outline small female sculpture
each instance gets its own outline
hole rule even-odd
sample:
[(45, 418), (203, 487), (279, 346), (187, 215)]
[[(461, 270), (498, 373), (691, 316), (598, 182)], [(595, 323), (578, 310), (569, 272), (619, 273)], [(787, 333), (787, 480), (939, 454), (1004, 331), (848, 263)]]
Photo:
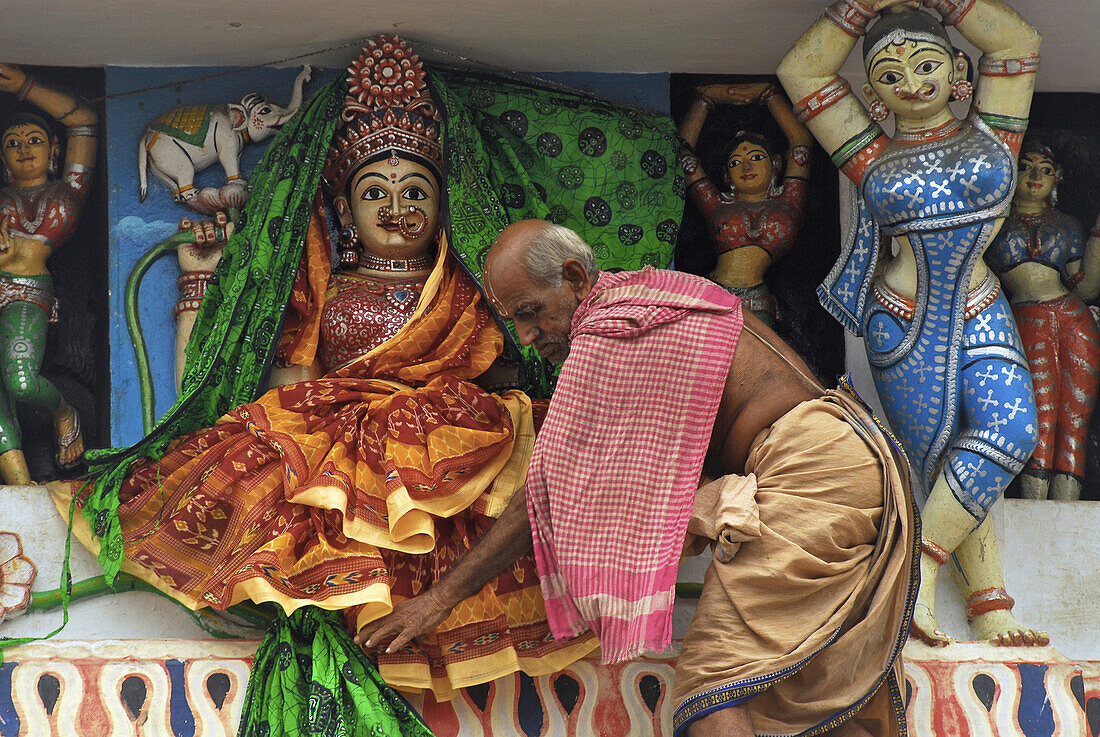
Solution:
[(7, 184), (0, 192), (0, 381), (4, 396), (0, 400), (0, 473), (7, 484), (31, 484), (30, 476), (21, 446), (21, 436), (14, 405), (23, 401), (52, 411), (58, 449), (56, 457), (61, 468), (73, 467), (83, 454), (83, 439), (78, 415), (53, 384), (39, 374), (45, 349), (47, 325), (57, 321), (57, 303), (46, 261), (72, 235), (89, 190), (96, 153), (96, 112), (67, 94), (44, 87), (15, 66), (0, 64), (0, 89), (36, 105), (66, 127), (67, 146), (60, 178), (56, 178), (60, 145), (43, 119), (28, 113), (15, 114), (4, 124), (0, 137), (4, 173)]
[[(1014, 602), (1005, 591), (999, 552), (987, 511), (1029, 457), (1037, 441), (1035, 403), (1025, 357), (1007, 301), (981, 258), (1009, 209), (1016, 176), (1015, 156), (1026, 124), (1038, 61), (1039, 34), (1000, 0), (925, 0), (943, 19), (942, 25), (910, 0), (838, 0), (792, 47), (777, 70), (798, 114), (843, 172), (860, 188), (859, 219), (852, 226), (853, 237), (819, 291), (823, 303), (850, 331), (866, 336), (865, 347), (881, 401), (924, 492), (921, 581), (911, 634), (935, 646), (950, 643), (935, 618), (935, 587), (938, 568), (954, 554), (968, 590), (967, 614), (980, 636), (997, 644), (1043, 644), (1050, 638), (1020, 625), (1009, 612)], [(836, 74), (862, 35), (870, 114), (849, 94), (851, 87)], [(976, 92), (967, 79), (969, 61), (954, 49), (944, 26), (953, 25), (982, 52)], [(949, 99), (968, 99), (973, 92), (976, 104), (965, 121), (957, 119), (948, 107)], [(880, 235), (893, 236), (897, 254), (890, 258), (880, 249)], [(897, 121), (893, 140), (879, 125), (892, 111)], [(887, 10), (873, 27), (867, 26), (880, 10)]]
[(1025, 142), (1019, 161), (1019, 175), (1010, 216), (985, 255), (986, 262), (999, 276), (1008, 293), (1030, 367), (1037, 402), (1039, 442), (1020, 478), (1024, 498), (1079, 500), (1085, 467), (1087, 433), (1100, 381), (1100, 331), (1092, 313), (1083, 300), (1095, 298), (1100, 292), (1097, 258), (1100, 254), (1100, 228), (1087, 243), (1079, 220), (1054, 208), (1063, 171), (1050, 148), (1035, 140)]
[[(743, 299), (745, 305), (773, 327), (777, 318), (777, 304), (764, 281), (764, 275), (769, 266), (789, 250), (797, 235), (806, 199), (812, 139), (808, 130), (796, 120), (789, 103), (773, 84), (762, 83), (733, 85), (712, 84), (700, 87), (696, 99), (680, 126), (680, 135), (687, 144), (680, 160), (690, 194), (706, 219), (718, 256), (717, 266), (708, 277)], [(739, 104), (764, 103), (790, 143), (781, 187), (778, 182), (782, 162), (763, 135), (741, 130), (727, 145), (725, 178), (730, 192), (721, 192), (703, 170), (693, 151), (707, 116), (717, 102)]]

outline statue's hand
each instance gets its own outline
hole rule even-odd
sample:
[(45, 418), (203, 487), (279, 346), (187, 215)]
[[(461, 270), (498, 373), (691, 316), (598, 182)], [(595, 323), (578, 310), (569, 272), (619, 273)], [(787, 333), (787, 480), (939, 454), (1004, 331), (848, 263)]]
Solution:
[(868, 1), (860, 0), (856, 0), (873, 12), (880, 13), (890, 8), (896, 8), (898, 10), (911, 9), (915, 9), (919, 8), (921, 4), (919, 0), (872, 0)]
[(225, 212), (217, 212), (213, 220), (192, 221), (188, 218), (181, 218), (178, 227), (179, 232), (190, 232), (194, 237), (194, 242), (180, 246), (177, 251), (180, 267), (186, 273), (197, 271), (212, 271), (219, 261), (225, 246), (234, 229), (234, 223), (230, 222)]
[(6, 254), (14, 245), (14, 237), (10, 231), (10, 224), (9, 217), (6, 215), (0, 218), (0, 254)]
[(750, 104), (758, 101), (761, 94), (770, 84), (761, 83), (723, 84), (713, 84), (703, 85), (696, 88), (697, 93), (715, 103), (741, 105)]
[(369, 649), (379, 649), (385, 646), (385, 652), (389, 653), (396, 652), (414, 639), (428, 632), (438, 626), (447, 618), (452, 608), (441, 601), (433, 588), (423, 594), (397, 604), (391, 613), (364, 626), (354, 638), (355, 642)]
[(0, 63), (0, 91), (14, 93), (18, 93), (26, 81), (26, 74), (18, 66)]

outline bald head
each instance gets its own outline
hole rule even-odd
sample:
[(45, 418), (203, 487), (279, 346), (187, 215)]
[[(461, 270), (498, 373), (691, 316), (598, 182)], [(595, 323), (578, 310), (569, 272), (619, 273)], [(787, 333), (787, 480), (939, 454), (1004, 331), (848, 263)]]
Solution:
[(568, 351), (568, 333), (573, 313), (580, 302), (589, 293), (599, 274), (593, 252), (575, 232), (543, 220), (531, 219), (511, 224), (501, 232), (486, 256), (483, 273), (486, 292), (495, 309), (505, 318), (513, 320), (521, 344), (534, 346), (545, 358), (561, 362)]
[(531, 279), (536, 282), (548, 286), (559, 286), (563, 277), (562, 268), (567, 260), (575, 259), (583, 266), (593, 283), (598, 277), (599, 270), (592, 249), (573, 230), (539, 219), (526, 219), (507, 226), (496, 239), (486, 258), (485, 271), (491, 271), (490, 263), (522, 263)]

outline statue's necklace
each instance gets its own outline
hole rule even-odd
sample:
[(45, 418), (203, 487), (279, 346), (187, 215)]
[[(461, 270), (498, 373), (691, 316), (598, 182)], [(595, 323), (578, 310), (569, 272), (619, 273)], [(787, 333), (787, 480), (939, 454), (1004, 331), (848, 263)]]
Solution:
[(953, 119), (932, 128), (916, 131), (900, 131), (895, 133), (894, 141), (908, 143), (922, 143), (937, 140), (948, 137), (958, 131), (961, 126), (961, 121), (957, 119)]
[(359, 267), (381, 272), (408, 272), (419, 271), (429, 268), (434, 260), (434, 254), (426, 254), (408, 259), (386, 259), (367, 253), (360, 253), (358, 261)]

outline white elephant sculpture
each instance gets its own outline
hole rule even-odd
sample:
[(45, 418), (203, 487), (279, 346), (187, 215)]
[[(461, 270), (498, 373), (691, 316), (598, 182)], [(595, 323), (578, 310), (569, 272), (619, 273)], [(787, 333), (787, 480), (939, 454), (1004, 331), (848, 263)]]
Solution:
[(256, 93), (246, 94), (238, 103), (218, 104), (210, 103), (184, 106), (159, 116), (148, 125), (141, 139), (138, 152), (140, 201), (144, 201), (148, 193), (148, 170), (171, 188), (174, 200), (192, 205), (199, 194), (194, 187), (195, 175), (216, 162), (220, 163), (226, 175), (227, 189), (238, 189), (243, 202), (244, 180), (240, 173), (239, 159), (245, 145), (268, 138), (298, 111), (302, 101), (304, 84), (311, 79), (311, 69), (307, 64), (296, 77), (290, 102), (283, 108)]

